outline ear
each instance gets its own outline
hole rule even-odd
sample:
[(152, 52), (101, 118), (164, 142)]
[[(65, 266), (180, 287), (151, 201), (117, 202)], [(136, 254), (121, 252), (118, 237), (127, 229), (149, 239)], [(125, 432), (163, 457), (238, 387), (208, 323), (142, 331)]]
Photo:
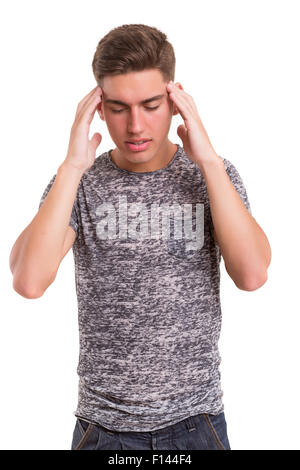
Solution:
[[(174, 102), (173, 104), (173, 115), (175, 115), (179, 114), (179, 111), (176, 105), (175, 104)], [(182, 90), (183, 90), (183, 88), (181, 84), (182, 83), (177, 82), (176, 84), (175, 82), (175, 86), (176, 86)]]
[(105, 117), (102, 109), (102, 103), (101, 101), (97, 107), (97, 111), (99, 116), (101, 120), (105, 121)]
[(180, 82), (176, 82), (178, 83), (175, 83), (175, 87), (176, 85), (179, 89), (183, 90), (183, 87)]
[(176, 115), (179, 114), (179, 111), (175, 104), (173, 102), (173, 111), (172, 115)]

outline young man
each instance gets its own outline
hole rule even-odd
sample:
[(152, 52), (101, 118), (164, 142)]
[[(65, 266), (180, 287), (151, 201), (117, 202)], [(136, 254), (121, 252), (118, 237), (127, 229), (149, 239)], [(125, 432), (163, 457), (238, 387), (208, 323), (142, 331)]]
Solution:
[[(266, 282), (271, 253), (266, 235), (252, 216), (246, 190), (238, 172), (230, 161), (217, 155), (203, 126), (193, 99), (179, 83), (174, 84), (175, 56), (171, 45), (161, 31), (145, 25), (124, 25), (111, 31), (99, 42), (93, 61), (93, 71), (98, 85), (79, 103), (71, 133), (67, 156), (45, 189), (38, 213), (13, 246), (10, 259), (14, 290), (28, 298), (39, 298), (54, 280), (63, 257), (72, 246), (75, 263), (80, 336), (79, 393), (72, 449), (230, 449), (226, 427), (220, 382), (218, 341), (221, 327), (221, 311), (219, 293), (220, 274), (219, 265), (222, 255), (229, 275), (239, 289), (250, 291), (257, 289)], [(89, 128), (96, 111), (106, 124), (116, 148), (94, 158), (102, 137), (98, 132), (89, 140)], [(172, 117), (179, 113), (185, 123), (177, 128), (182, 146), (167, 139)]]

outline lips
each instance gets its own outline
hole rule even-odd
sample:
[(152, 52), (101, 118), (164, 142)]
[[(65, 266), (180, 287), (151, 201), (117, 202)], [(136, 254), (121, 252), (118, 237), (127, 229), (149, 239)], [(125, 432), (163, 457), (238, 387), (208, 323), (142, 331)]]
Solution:
[(137, 141), (127, 141), (126, 144), (129, 150), (135, 152), (142, 152), (146, 150), (151, 144), (151, 139), (149, 140), (144, 140), (143, 143), (137, 143)]
[(134, 144), (141, 143), (139, 144), (144, 143), (149, 141), (152, 139), (138, 139), (140, 140), (136, 140), (126, 141), (126, 143), (130, 143)]

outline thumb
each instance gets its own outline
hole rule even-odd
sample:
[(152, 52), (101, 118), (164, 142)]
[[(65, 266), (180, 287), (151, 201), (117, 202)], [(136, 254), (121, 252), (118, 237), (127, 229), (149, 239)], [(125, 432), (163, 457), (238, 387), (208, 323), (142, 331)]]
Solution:
[(95, 153), (97, 148), (101, 142), (102, 138), (101, 134), (99, 133), (95, 133), (90, 141), (90, 146), (93, 153)]
[(178, 136), (179, 136), (183, 143), (185, 143), (186, 138), (187, 134), (187, 130), (185, 126), (185, 125), (181, 124), (183, 125), (178, 126), (177, 131)]

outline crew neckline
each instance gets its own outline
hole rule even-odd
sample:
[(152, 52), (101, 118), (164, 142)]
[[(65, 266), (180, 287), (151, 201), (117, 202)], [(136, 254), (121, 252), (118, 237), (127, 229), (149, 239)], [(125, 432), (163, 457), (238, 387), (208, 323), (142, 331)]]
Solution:
[(108, 158), (108, 160), (113, 167), (119, 171), (128, 174), (140, 176), (138, 175), (150, 175), (160, 173), (165, 171), (173, 164), (177, 157), (180, 151), (181, 146), (177, 143), (178, 144), (174, 144), (178, 147), (175, 153), (169, 163), (164, 167), (163, 168), (152, 171), (141, 172), (137, 172), (131, 171), (121, 168), (115, 164), (112, 160), (111, 155), (111, 151), (112, 153), (113, 149), (111, 149), (107, 152)]

